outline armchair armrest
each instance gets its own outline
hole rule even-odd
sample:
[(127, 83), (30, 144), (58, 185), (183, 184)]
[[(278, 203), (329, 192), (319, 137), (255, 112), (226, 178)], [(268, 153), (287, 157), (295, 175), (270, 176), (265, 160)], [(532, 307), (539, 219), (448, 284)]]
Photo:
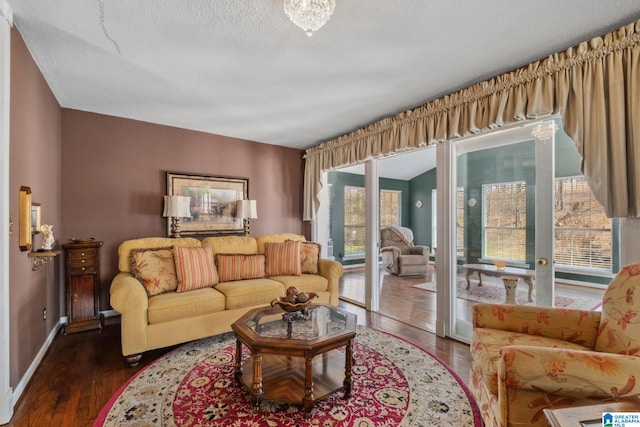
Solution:
[(501, 355), (498, 365), (498, 379), (500, 391), (504, 388), (523, 389), (576, 398), (599, 399), (619, 399), (640, 396), (640, 383), (635, 379), (640, 369), (640, 357), (590, 351), (517, 345), (503, 347), (500, 351)]
[(119, 272), (112, 281), (110, 289), (110, 302), (113, 308), (121, 314), (121, 332), (122, 354), (126, 356), (143, 352), (146, 348), (146, 329), (148, 325), (148, 297), (142, 283), (129, 273)]
[(399, 263), (398, 261), (401, 251), (398, 247), (392, 246), (381, 247), (381, 252), (382, 262), (383, 268), (389, 269), (394, 273), (398, 274), (398, 267)]
[(430, 254), (429, 247), (427, 246), (417, 245), (419, 246), (413, 246), (409, 248), (409, 253), (412, 255), (421, 255), (425, 257), (425, 260), (429, 261), (428, 260)]
[(517, 305), (499, 304), (476, 304), (473, 308), (473, 327), (494, 329), (540, 336), (576, 343), (590, 348), (594, 348), (597, 336), (601, 313), (593, 311)]
[(324, 277), (328, 280), (328, 289), (330, 293), (330, 304), (336, 306), (338, 305), (339, 293), (339, 281), (343, 274), (343, 266), (337, 261), (328, 259), (320, 258), (320, 275)]

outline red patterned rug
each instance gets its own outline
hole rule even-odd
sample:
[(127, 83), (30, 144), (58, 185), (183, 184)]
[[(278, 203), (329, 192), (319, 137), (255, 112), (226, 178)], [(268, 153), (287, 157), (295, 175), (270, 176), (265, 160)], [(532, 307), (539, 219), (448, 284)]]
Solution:
[(417, 425), (482, 426), (478, 408), (462, 380), (436, 357), (408, 342), (388, 334), (359, 326), (354, 349), (353, 385), (351, 398), (345, 399), (341, 391), (318, 403), (309, 419), (304, 419), (298, 406), (263, 402), (259, 412), (252, 408), (247, 393), (236, 385), (234, 379), (235, 338), (230, 333), (186, 344), (159, 359), (137, 374), (114, 395), (102, 410), (94, 426), (265, 426), (412, 426)]

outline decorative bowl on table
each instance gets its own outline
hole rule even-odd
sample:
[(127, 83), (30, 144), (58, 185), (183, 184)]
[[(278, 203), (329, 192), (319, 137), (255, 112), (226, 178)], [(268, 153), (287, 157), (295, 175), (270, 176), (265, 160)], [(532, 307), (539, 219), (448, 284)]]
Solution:
[(287, 313), (302, 311), (306, 309), (319, 295), (313, 292), (307, 293), (301, 293), (297, 295), (304, 294), (308, 297), (305, 302), (295, 300), (299, 302), (293, 302), (288, 296), (279, 297), (271, 302), (271, 307), (279, 306)]
[(503, 270), (507, 264), (507, 262), (506, 261), (494, 260), (492, 262), (495, 267), (500, 270)]

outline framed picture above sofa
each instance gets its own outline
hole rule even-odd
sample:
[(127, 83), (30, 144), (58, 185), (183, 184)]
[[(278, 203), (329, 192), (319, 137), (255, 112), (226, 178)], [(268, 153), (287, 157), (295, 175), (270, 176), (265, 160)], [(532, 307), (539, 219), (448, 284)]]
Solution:
[[(244, 234), (243, 219), (237, 217), (236, 202), (248, 198), (248, 178), (224, 177), (167, 172), (167, 196), (183, 196), (190, 197), (190, 209), (191, 217), (181, 218), (181, 235)], [(167, 220), (167, 236), (172, 237), (171, 222)]]

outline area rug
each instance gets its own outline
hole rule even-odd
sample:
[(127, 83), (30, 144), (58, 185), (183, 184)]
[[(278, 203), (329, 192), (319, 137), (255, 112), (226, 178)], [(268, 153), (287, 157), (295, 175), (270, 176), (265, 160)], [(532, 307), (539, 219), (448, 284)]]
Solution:
[(295, 426), (483, 426), (476, 404), (464, 382), (440, 360), (424, 350), (400, 338), (359, 326), (354, 346), (352, 396), (347, 400), (341, 391), (316, 404), (310, 419), (305, 419), (299, 406), (263, 402), (259, 412), (252, 408), (247, 393), (236, 385), (234, 379), (235, 338), (231, 333), (186, 344), (162, 357), (138, 373), (115, 394), (105, 406), (94, 423), (94, 427), (123, 426)]
[[(504, 303), (505, 295), (504, 284), (500, 279), (483, 276), (483, 286), (478, 286), (478, 281), (472, 279), (470, 289), (466, 290), (466, 282), (463, 278), (457, 281), (457, 297), (475, 302), (484, 303)], [(599, 308), (601, 304), (601, 300), (586, 298), (563, 296), (556, 293), (555, 297), (554, 306), (560, 308), (591, 310), (595, 310)], [(528, 302), (528, 288), (526, 284), (519, 282), (516, 291), (516, 303), (523, 305), (535, 305), (536, 302)], [(411, 286), (415, 288), (432, 292), (436, 292), (436, 282), (427, 282)], [(532, 297), (535, 301), (535, 289)]]

